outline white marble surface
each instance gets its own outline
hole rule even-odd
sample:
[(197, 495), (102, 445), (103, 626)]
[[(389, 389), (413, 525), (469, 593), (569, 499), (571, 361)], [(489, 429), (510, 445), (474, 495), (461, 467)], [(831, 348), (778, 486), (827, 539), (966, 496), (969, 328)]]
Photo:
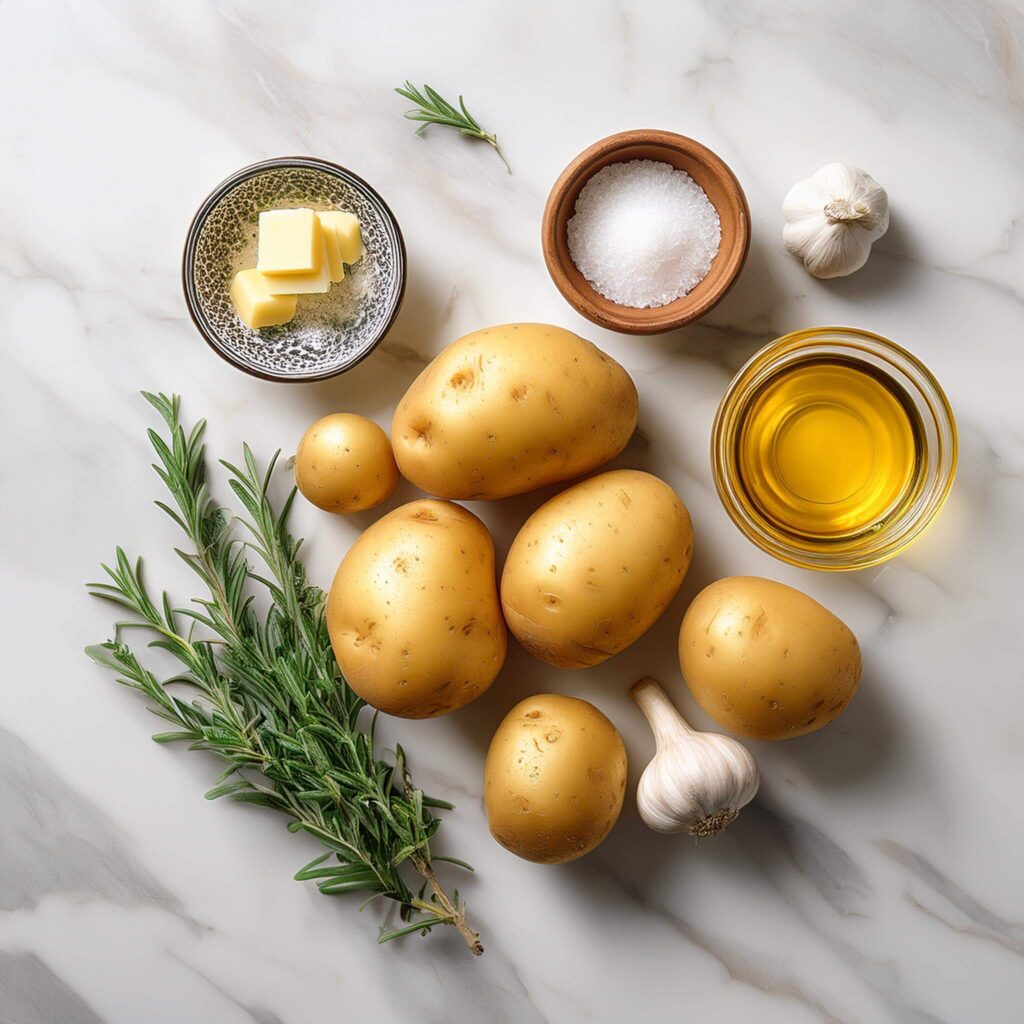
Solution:
[[(6, 0), (0, 7), (4, 117), (0, 118), (3, 466), (4, 671), (0, 680), (0, 1019), (6, 1024), (300, 1024), (329, 1021), (545, 1022), (709, 1020), (766, 1024), (1018, 1024), (1024, 1017), (1024, 885), (1021, 868), (1024, 707), (1019, 534), (1023, 509), (1024, 159), (1024, 13), (1010, 3), (947, 0), (587, 3), (31, 3)], [(544, 320), (581, 331), (626, 364), (641, 390), (641, 436), (617, 462), (663, 474), (687, 500), (697, 527), (697, 557), (680, 595), (659, 624), (629, 652), (583, 675), (552, 670), (514, 649), (499, 683), (478, 704), (444, 720), (387, 726), (409, 749), (421, 782), (459, 804), (442, 829), (442, 848), (475, 862), (479, 874), (463, 888), (488, 950), (475, 962), (452, 935), (376, 947), (382, 917), (290, 880), (314, 849), (270, 814), (200, 798), (217, 768), (202, 755), (156, 745), (141, 701), (83, 659), (82, 646), (108, 636), (109, 610), (87, 602), (81, 585), (121, 542), (185, 596), (186, 572), (168, 553), (175, 534), (148, 502), (159, 494), (147, 451), (141, 386), (182, 392), (189, 416), (207, 415), (217, 451), (289, 449), (312, 418), (336, 409), (361, 410), (386, 425), (397, 399), (430, 355), (469, 329), (512, 320)], [(545, 689), (587, 696), (607, 712), (626, 736), (635, 777), (651, 751), (647, 731), (624, 691), (641, 672), (661, 676), (695, 720), (706, 724), (678, 678), (672, 641), (687, 600), (716, 576), (762, 573), (800, 586), (841, 614), (862, 640), (866, 670), (861, 692), (837, 725), (799, 741), (755, 745), (765, 783), (756, 803), (722, 838), (699, 845), (646, 832), (630, 804), (608, 842), (582, 861), (555, 870), (520, 862), (490, 841), (480, 805), (482, 756), (491, 730), (515, 699)], [(789, 330), (826, 321), (866, 326), (912, 347), (945, 383), (960, 422), (963, 462), (953, 499), (928, 537), (883, 569), (832, 577), (787, 568), (756, 551), (728, 522), (712, 490), (706, 450), (712, 413), (729, 376), (758, 346)], [(216, 358), (193, 330), (182, 301), (178, 259), (190, 214), (209, 188), (241, 164), (297, 151), (337, 160), (367, 177), (392, 204), (408, 238), (411, 270), (405, 309), (387, 342), (353, 373), (320, 386), (276, 386), (247, 378)], [(641, 125), (673, 129), (705, 141), (733, 166), (751, 201), (755, 242), (740, 285), (701, 325), (657, 339), (629, 339), (593, 329), (565, 305), (543, 270), (537, 228), (547, 189), (568, 159), (601, 135)], [(781, 250), (779, 203), (791, 183), (836, 158), (864, 166), (890, 189), (893, 225), (865, 269), (847, 281), (815, 282)], [(416, 139), (391, 88), (408, 76), (466, 96), (477, 116), (501, 135), (513, 177), (487, 148), (438, 131)], [(324, 582), (367, 515), (343, 521), (297, 507), (314, 575)], [(502, 549), (537, 495), (483, 508)]]

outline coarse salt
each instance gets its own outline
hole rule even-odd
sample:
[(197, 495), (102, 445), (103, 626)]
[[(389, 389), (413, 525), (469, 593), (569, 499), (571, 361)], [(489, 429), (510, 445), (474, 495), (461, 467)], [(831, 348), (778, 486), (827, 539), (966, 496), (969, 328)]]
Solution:
[(575, 266), (601, 295), (620, 305), (636, 308), (660, 307), (690, 292), (708, 274), (722, 238), (719, 215), (703, 190), (687, 173), (661, 161), (635, 160), (610, 165), (597, 172), (581, 190), (567, 228), (569, 251)]

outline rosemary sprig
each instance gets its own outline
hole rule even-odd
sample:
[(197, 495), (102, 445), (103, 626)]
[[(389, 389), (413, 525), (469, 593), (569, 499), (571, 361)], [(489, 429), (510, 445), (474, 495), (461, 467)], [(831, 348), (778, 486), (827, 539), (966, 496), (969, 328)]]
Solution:
[[(277, 454), (263, 473), (246, 445), (241, 467), (225, 462), (229, 485), (246, 513), (236, 518), (249, 535), (244, 542), (234, 535), (232, 514), (212, 499), (206, 482), (204, 420), (187, 432), (180, 422), (180, 398), (143, 393), (165, 422), (169, 436), (148, 432), (159, 462), (153, 465), (169, 491), (173, 503), (156, 502), (178, 525), (189, 541), (189, 549), (176, 552), (202, 580), (208, 594), (184, 608), (175, 607), (165, 592), (156, 602), (143, 581), (141, 560), (133, 563), (119, 547), (113, 566), (103, 566), (109, 580), (88, 585), (91, 593), (129, 610), (131, 619), (116, 623), (113, 640), (86, 649), (90, 657), (118, 673), (118, 681), (146, 695), (151, 711), (174, 727), (152, 737), (158, 742), (186, 741), (190, 748), (211, 751), (226, 764), (206, 798), (228, 798), (285, 812), (290, 830), (311, 833), (327, 851), (298, 872), (295, 879), (313, 880), (324, 894), (356, 892), (397, 902), (404, 925), (379, 936), (380, 942), (443, 925), (454, 926), (477, 956), (483, 951), (477, 932), (470, 927), (456, 889), (449, 898), (436, 877), (434, 864), (445, 860), (471, 870), (462, 860), (432, 855), (429, 845), (441, 822), (432, 810), (453, 805), (428, 797), (413, 785), (403, 748), (397, 746), (393, 764), (379, 757), (374, 748), (374, 719), (366, 730), (359, 726), (365, 704), (346, 684), (333, 657), (325, 621), (323, 592), (308, 582), (298, 554), (300, 543), (286, 529), (294, 488), (278, 513), (268, 495)], [(149, 645), (171, 652), (181, 670), (162, 680), (145, 667), (122, 637), (131, 628), (151, 633)], [(419, 887), (415, 892), (405, 878), (406, 861), (419, 873)], [(254, 606), (254, 592), (263, 591), (269, 609), (261, 615)], [(249, 564), (248, 551), (256, 552), (265, 568), (258, 572)], [(181, 686), (192, 689), (193, 700), (183, 699)]]
[(415, 132), (421, 136), (428, 125), (433, 124), (454, 128), (462, 135), (482, 140), (492, 146), (502, 160), (509, 174), (511, 169), (498, 144), (496, 135), (485, 131), (469, 112), (460, 94), (458, 98), (458, 109), (447, 101), (429, 85), (424, 85), (422, 92), (408, 80), (403, 86), (395, 89), (397, 93), (416, 105), (416, 109), (408, 111), (403, 115), (409, 120), (423, 122)]

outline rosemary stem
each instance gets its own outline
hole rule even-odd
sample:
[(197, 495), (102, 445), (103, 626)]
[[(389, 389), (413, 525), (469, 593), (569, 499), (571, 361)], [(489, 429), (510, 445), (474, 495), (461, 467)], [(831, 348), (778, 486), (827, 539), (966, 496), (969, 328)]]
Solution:
[(454, 129), (464, 136), (478, 139), (487, 143), (494, 149), (505, 166), (508, 173), (512, 174), (510, 165), (499, 147), (496, 134), (485, 131), (468, 110), (462, 96), (458, 97), (458, 107), (445, 99), (428, 84), (421, 90), (407, 80), (402, 87), (396, 88), (395, 92), (416, 105), (415, 109), (406, 112), (405, 118), (420, 123), (415, 134), (422, 135), (426, 127), (431, 124)]
[(455, 906), (439, 884), (431, 862), (414, 854), (412, 859), (415, 867), (428, 883), (437, 901), (443, 909), (448, 920), (459, 932), (474, 956), (482, 955), (484, 950), (479, 933), (469, 925), (463, 908)]
[(495, 137), (490, 135), (487, 140), (502, 161), (509, 175), (512, 175), (512, 170)]

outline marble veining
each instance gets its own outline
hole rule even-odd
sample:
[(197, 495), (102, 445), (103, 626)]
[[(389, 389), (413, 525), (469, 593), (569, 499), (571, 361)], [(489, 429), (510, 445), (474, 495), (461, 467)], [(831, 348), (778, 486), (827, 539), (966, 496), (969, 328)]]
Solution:
[[(9, 101), (0, 124), (0, 318), (3, 338), (4, 528), (0, 533), (5, 669), (0, 680), (0, 1023), (14, 1024), (307, 1024), (334, 1021), (543, 1024), (714, 1019), (722, 1024), (1019, 1024), (1024, 1018), (1024, 840), (1019, 537), (1024, 514), (1024, 245), (1024, 9), (1017, 0), (897, 0), (876, 6), (845, 0), (522, 1), (262, 4), (223, 0), (172, 5), (8, 0), (0, 5), (0, 51)], [(82, 587), (117, 543), (146, 556), (150, 578), (187, 598), (188, 571), (172, 557), (173, 527), (149, 502), (159, 494), (144, 433), (152, 422), (139, 388), (181, 392), (188, 417), (206, 416), (215, 453), (290, 451), (311, 419), (334, 410), (360, 411), (386, 426), (401, 392), (446, 342), (487, 324), (531, 320), (561, 324), (597, 342), (628, 368), (641, 390), (640, 430), (616, 463), (662, 474), (689, 504), (698, 541), (688, 579), (661, 621), (628, 652), (583, 674), (550, 670), (514, 646), (500, 680), (480, 701), (441, 721), (380, 723), (385, 742), (402, 741), (422, 786), (459, 804), (442, 828), (437, 849), (472, 861), (478, 874), (456, 879), (488, 950), (474, 962), (453, 934), (377, 947), (387, 911), (323, 897), (290, 877), (317, 849), (267, 813), (201, 798), (219, 769), (202, 755), (152, 744), (155, 719), (80, 652), (109, 633), (110, 610), (87, 601)], [(686, 603), (715, 577), (762, 574), (804, 588), (850, 623), (864, 646), (865, 679), (853, 704), (831, 728), (786, 744), (753, 744), (765, 782), (756, 802), (720, 838), (699, 844), (646, 831), (630, 801), (610, 838), (593, 855), (556, 870), (519, 862), (489, 839), (481, 807), (481, 764), (490, 734), (513, 702), (545, 689), (588, 697), (623, 731), (635, 782), (652, 751), (648, 730), (625, 691), (643, 673), (659, 677), (697, 726), (710, 727), (679, 680), (674, 639)], [(929, 533), (892, 563), (856, 574), (828, 576), (782, 566), (744, 541), (722, 512), (706, 454), (713, 411), (730, 377), (757, 348), (784, 332), (825, 322), (868, 327), (913, 349), (945, 385), (960, 425), (961, 468), (951, 501)], [(334, 381), (283, 387), (244, 377), (210, 352), (189, 321), (180, 289), (180, 252), (194, 207), (227, 174), (261, 158), (304, 153), (347, 165), (381, 192), (402, 226), (411, 270), (397, 325), (368, 361)], [(754, 243), (740, 283), (704, 321), (674, 334), (639, 340), (598, 330), (571, 312), (546, 276), (538, 239), (546, 191), (571, 156), (609, 132), (647, 126), (676, 130), (709, 144), (734, 168), (751, 202)], [(862, 165), (890, 191), (893, 225), (855, 276), (814, 281), (781, 247), (781, 199), (791, 185), (832, 159)], [(500, 140), (514, 174), (487, 147), (432, 128), (417, 138), (392, 88), (408, 77), (457, 94)], [(370, 513), (335, 519), (299, 502), (294, 519), (313, 577), (325, 583)], [(518, 525), (553, 489), (472, 508), (489, 522), (502, 558)]]

